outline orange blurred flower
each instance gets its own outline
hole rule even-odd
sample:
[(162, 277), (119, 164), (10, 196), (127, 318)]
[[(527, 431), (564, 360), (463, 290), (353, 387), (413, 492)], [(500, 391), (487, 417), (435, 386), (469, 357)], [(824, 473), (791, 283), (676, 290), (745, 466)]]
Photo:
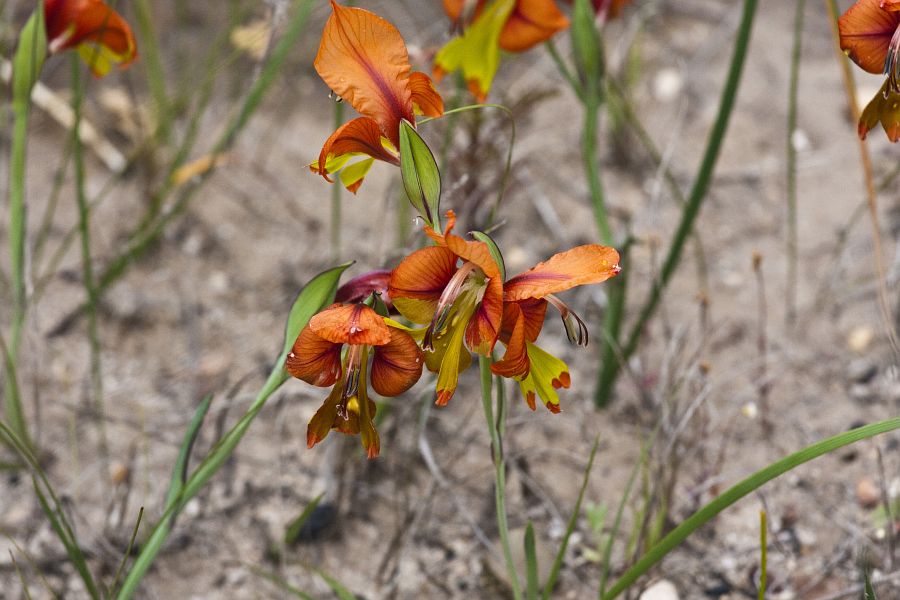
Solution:
[(438, 81), (444, 74), (461, 69), (470, 91), (482, 103), (487, 95), (499, 64), (500, 49), (510, 52), (521, 52), (549, 39), (559, 31), (569, 26), (569, 20), (559, 9), (553, 0), (465, 0), (443, 0), (445, 11), (462, 34), (449, 42), (436, 54), (433, 74)]
[[(307, 432), (307, 443), (310, 448), (326, 437), (332, 428), (347, 434), (358, 434), (369, 458), (377, 457), (380, 449), (379, 437), (374, 425), (376, 406), (368, 397), (367, 381), (371, 382), (373, 389), (382, 396), (396, 396), (408, 390), (421, 376), (423, 360), (421, 351), (414, 340), (406, 332), (388, 325), (373, 309), (363, 304), (334, 304), (312, 317), (295, 342), (284, 366), (291, 375), (319, 387), (333, 386), (332, 391), (309, 422)], [(342, 359), (343, 345), (349, 346)], [(371, 366), (368, 359), (372, 353)]]
[[(427, 74), (411, 71), (407, 49), (399, 31), (389, 22), (364, 9), (343, 7), (331, 0), (333, 12), (326, 23), (314, 65), (319, 75), (339, 98), (346, 101), (363, 116), (345, 123), (328, 138), (311, 169), (330, 181), (329, 175), (339, 172), (341, 181), (349, 191), (356, 192), (375, 159), (399, 165), (399, 131), (401, 119), (415, 125), (415, 114), (437, 117), (443, 115), (443, 101)], [(368, 157), (357, 162), (350, 162), (360, 156)]]
[(883, 73), (888, 77), (880, 91), (864, 109), (858, 125), (858, 132), (861, 139), (865, 139), (868, 132), (880, 122), (891, 142), (900, 141), (900, 0), (859, 0), (839, 19), (839, 26), (841, 47), (855, 63), (870, 73)]
[(96, 76), (101, 78), (111, 70), (113, 65), (118, 65), (123, 68), (129, 65), (137, 56), (136, 44), (131, 28), (119, 14), (100, 0), (44, 0), (44, 15), (50, 53), (55, 53), (74, 48)]

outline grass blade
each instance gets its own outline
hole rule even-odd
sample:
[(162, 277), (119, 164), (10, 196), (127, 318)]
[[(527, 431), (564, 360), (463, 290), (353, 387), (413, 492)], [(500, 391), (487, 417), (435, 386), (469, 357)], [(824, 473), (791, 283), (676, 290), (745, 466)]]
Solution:
[(530, 520), (527, 524), (524, 539), (524, 549), (526, 564), (526, 578), (527, 583), (526, 592), (526, 598), (529, 600), (537, 600), (539, 584), (538, 579), (538, 567), (535, 544), (535, 536), (532, 524)]
[(607, 594), (602, 595), (602, 600), (611, 600), (617, 597), (695, 531), (731, 505), (773, 479), (807, 462), (850, 444), (887, 432), (900, 429), (900, 417), (848, 431), (818, 442), (769, 465), (738, 483), (707, 504), (684, 521), (667, 535), (619, 578)]
[(141, 507), (127, 547), (121, 561), (118, 566), (109, 592), (108, 597), (112, 597), (118, 585), (119, 580), (128, 558), (131, 554), (143, 518), (144, 508)]
[(287, 545), (294, 544), (298, 539), (303, 527), (319, 504), (324, 496), (324, 493), (314, 498), (311, 502), (308, 503), (300, 515), (289, 524), (286, 531), (284, 540)]

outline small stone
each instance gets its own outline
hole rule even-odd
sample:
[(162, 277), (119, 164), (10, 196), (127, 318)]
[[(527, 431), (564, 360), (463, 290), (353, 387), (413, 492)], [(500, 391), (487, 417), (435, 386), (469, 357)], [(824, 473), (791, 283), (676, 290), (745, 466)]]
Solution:
[(752, 420), (758, 418), (759, 411), (756, 403), (751, 401), (752, 402), (748, 402), (741, 407), (741, 412), (743, 416), (747, 418)]
[(850, 398), (856, 402), (867, 404), (873, 403), (877, 400), (878, 396), (875, 390), (872, 386), (867, 384), (855, 383), (850, 388), (848, 393), (849, 393)]
[(856, 488), (856, 495), (859, 505), (864, 508), (871, 509), (879, 504), (881, 497), (881, 492), (874, 480), (870, 477), (863, 477), (857, 481)]
[(851, 361), (847, 368), (847, 376), (850, 381), (863, 384), (869, 382), (874, 378), (878, 371), (878, 366), (871, 360), (864, 358), (859, 358)]
[(667, 68), (661, 70), (655, 77), (653, 81), (653, 93), (656, 99), (660, 102), (670, 102), (677, 99), (683, 88), (684, 79), (679, 71), (673, 68)]
[(639, 596), (639, 600), (678, 600), (679, 596), (676, 588), (673, 583), (667, 580), (661, 580), (656, 582), (649, 587)]
[(859, 326), (852, 329), (847, 338), (847, 344), (849, 348), (855, 352), (860, 353), (864, 352), (869, 346), (874, 339), (875, 335), (873, 328), (866, 326)]
[(123, 484), (128, 479), (130, 472), (128, 466), (119, 462), (114, 462), (110, 467), (110, 480), (115, 485)]

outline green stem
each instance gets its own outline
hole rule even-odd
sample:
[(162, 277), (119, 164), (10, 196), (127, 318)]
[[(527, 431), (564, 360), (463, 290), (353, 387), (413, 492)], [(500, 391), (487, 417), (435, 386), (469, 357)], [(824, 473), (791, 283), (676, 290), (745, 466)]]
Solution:
[(27, 135), (29, 111), (30, 106), (27, 98), (18, 98), (13, 101), (14, 124), (9, 179), (9, 236), (12, 273), (13, 309), (8, 361), (6, 361), (7, 373), (4, 379), (4, 414), (12, 430), (27, 447), (32, 447), (20, 395), (15, 384), (17, 380), (18, 355), (27, 307), (25, 276), (25, 243), (27, 224), (25, 197)]
[(802, 40), (805, 6), (806, 0), (797, 0), (794, 25), (790, 78), (786, 144), (787, 160), (787, 227), (786, 246), (787, 268), (786, 311), (785, 317), (786, 325), (791, 326), (796, 321), (798, 274), (798, 239), (797, 206), (797, 152), (792, 138), (797, 126), (797, 122), (799, 71), (802, 48)]
[(601, 100), (598, 94), (590, 92), (584, 97), (584, 121), (582, 139), (582, 156), (588, 185), (590, 200), (601, 241), (606, 245), (611, 246), (614, 242), (612, 230), (608, 220), (603, 188), (599, 172), (598, 138), (599, 112)]
[[(333, 262), (339, 262), (341, 253), (342, 207), (342, 184), (339, 177), (332, 185), (331, 194), (331, 211), (330, 234), (331, 257)], [(333, 118), (335, 130), (343, 124), (344, 114), (344, 104), (341, 102), (336, 102), (334, 108), (334, 118)]]
[(100, 455), (104, 461), (108, 461), (109, 452), (104, 418), (105, 414), (103, 398), (101, 351), (97, 317), (97, 292), (90, 247), (90, 214), (85, 185), (85, 171), (83, 146), (80, 136), (80, 130), (84, 92), (81, 74), (81, 64), (77, 54), (71, 54), (73, 96), (72, 101), (74, 120), (72, 135), (74, 168), (81, 243), (83, 284), (87, 298), (86, 311), (87, 316), (90, 353), (91, 392), (94, 416), (99, 430)]
[[(674, 235), (658, 278), (655, 282), (621, 352), (620, 360), (615, 363), (616, 375), (622, 363), (628, 360), (637, 347), (644, 329), (656, 310), (666, 288), (680, 261), (682, 251), (692, 229), (708, 190), (734, 106), (749, 45), (750, 36), (759, 0), (744, 0), (742, 17), (737, 33), (732, 57), (717, 116), (709, 137), (704, 155), (677, 229)], [(597, 390), (597, 402), (600, 407), (608, 404), (615, 379), (614, 375), (606, 383), (606, 387)]]
[(504, 390), (502, 385), (498, 385), (496, 417), (493, 410), (492, 375), (490, 367), (492, 359), (488, 357), (479, 356), (479, 362), (483, 408), (491, 440), (493, 462), (495, 467), (495, 500), (498, 526), (502, 549), (513, 594), (514, 600), (522, 600), (522, 593), (518, 575), (512, 556), (511, 551), (507, 513), (505, 501), (505, 460), (502, 447), (502, 437), (506, 414), (506, 406)]
[(612, 600), (629, 588), (672, 550), (680, 545), (695, 531), (711, 520), (727, 508), (773, 479), (809, 461), (853, 443), (900, 428), (900, 417), (856, 429), (831, 437), (807, 447), (758, 471), (729, 489), (689, 517), (642, 556), (642, 558), (624, 573), (607, 593), (602, 596), (601, 600)]

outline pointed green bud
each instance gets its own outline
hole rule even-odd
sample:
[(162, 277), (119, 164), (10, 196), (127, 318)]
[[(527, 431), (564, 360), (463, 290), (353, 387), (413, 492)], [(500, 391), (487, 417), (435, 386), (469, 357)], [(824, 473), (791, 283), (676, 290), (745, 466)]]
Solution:
[(27, 106), (30, 99), (31, 92), (39, 77), (47, 54), (47, 42), (44, 15), (43, 2), (39, 2), (37, 7), (23, 28), (20, 35), (18, 45), (13, 61), (13, 101)]
[(441, 190), (441, 180), (438, 166), (433, 154), (414, 126), (403, 119), (400, 125), (400, 164), (403, 187), (410, 202), (429, 226), (437, 232), (441, 232), (439, 217), (439, 205)]

